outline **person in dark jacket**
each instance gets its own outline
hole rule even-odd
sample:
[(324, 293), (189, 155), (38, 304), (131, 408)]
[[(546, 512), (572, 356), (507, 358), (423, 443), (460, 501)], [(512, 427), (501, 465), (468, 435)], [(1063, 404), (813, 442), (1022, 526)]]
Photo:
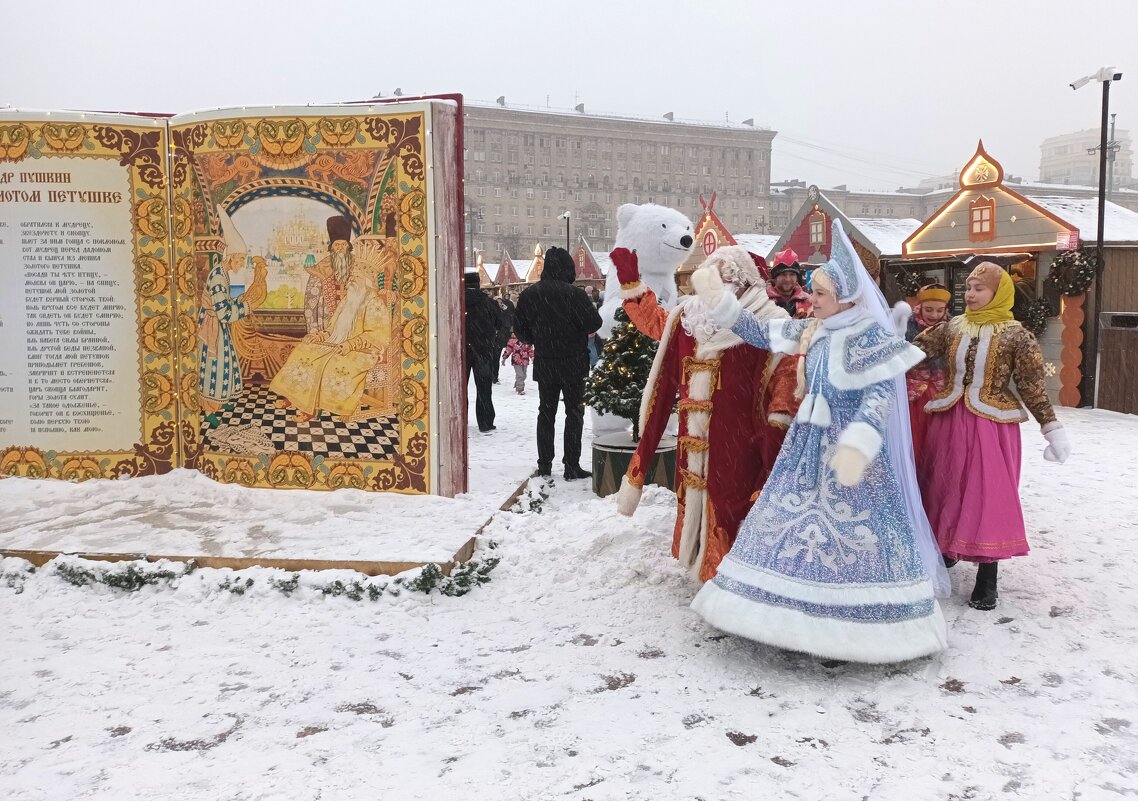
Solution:
[(559, 397), (565, 400), (565, 421), (563, 451), (564, 477), (569, 480), (590, 477), (591, 473), (581, 468), (580, 463), (584, 411), (583, 398), (585, 380), (589, 369), (588, 336), (600, 328), (602, 321), (595, 305), (583, 289), (574, 286), (575, 274), (574, 260), (567, 250), (552, 246), (545, 254), (543, 271), (539, 281), (523, 291), (518, 301), (514, 321), (514, 328), (518, 338), (535, 346), (535, 361), (533, 375), (539, 390), (539, 409), (537, 427), (538, 475), (551, 475), (554, 452), (554, 423)]
[(479, 273), (469, 272), (464, 275), (465, 291), (465, 326), (467, 367), (466, 380), (473, 372), (476, 390), (475, 412), (478, 428), (482, 433), (496, 429), (491, 385), (497, 368), (496, 336), (503, 314), (496, 303), (479, 288)]
[[(501, 313), (495, 339), (495, 353), (500, 354), (513, 334), (512, 330), (515, 305), (508, 297), (504, 296), (495, 301)], [(493, 375), (493, 383), (499, 383), (499, 371), (496, 365)]]

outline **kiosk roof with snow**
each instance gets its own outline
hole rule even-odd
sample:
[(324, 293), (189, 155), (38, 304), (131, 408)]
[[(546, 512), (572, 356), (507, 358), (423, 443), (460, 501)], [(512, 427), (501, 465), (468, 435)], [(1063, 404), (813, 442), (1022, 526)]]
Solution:
[(969, 253), (980, 254), (1027, 253), (1066, 248), (1073, 235), (1076, 241), (1080, 230), (1047, 209), (1004, 185), (1003, 167), (986, 152), (981, 140), (975, 154), (961, 172), (958, 192), (903, 242), (903, 255), (910, 259)]

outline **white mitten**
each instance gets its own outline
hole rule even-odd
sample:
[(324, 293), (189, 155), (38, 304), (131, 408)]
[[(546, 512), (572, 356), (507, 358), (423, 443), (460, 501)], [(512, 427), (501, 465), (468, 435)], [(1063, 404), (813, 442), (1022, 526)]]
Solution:
[(1044, 452), (1044, 459), (1052, 462), (1063, 463), (1069, 458), (1071, 451), (1070, 443), (1062, 425), (1056, 421), (1043, 427), (1042, 432), (1048, 443)]
[(848, 487), (856, 485), (861, 481), (870, 462), (860, 450), (846, 445), (839, 445), (830, 463), (839, 484)]
[(901, 301), (894, 305), (891, 311), (891, 316), (894, 328), (894, 333), (903, 338), (905, 337), (909, 320), (913, 313), (913, 309), (908, 303)]
[(713, 267), (695, 269), (691, 277), (691, 285), (696, 294), (702, 299), (707, 309), (714, 309), (719, 303), (725, 291), (721, 277), (717, 268)]
[(630, 483), (627, 475), (622, 478), (621, 486), (617, 498), (617, 510), (622, 515), (631, 517), (639, 504), (643, 492), (642, 488), (636, 486)]

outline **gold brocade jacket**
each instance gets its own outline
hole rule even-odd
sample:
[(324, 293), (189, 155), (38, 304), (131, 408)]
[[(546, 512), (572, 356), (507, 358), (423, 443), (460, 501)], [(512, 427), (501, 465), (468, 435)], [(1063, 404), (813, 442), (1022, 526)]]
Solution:
[(926, 329), (913, 342), (931, 358), (942, 357), (946, 366), (946, 380), (943, 390), (924, 407), (927, 413), (947, 412), (962, 399), (970, 411), (979, 416), (1000, 423), (1021, 423), (1028, 419), (1027, 410), (1043, 426), (1056, 421), (1055, 413), (1045, 391), (1042, 355), (1035, 337), (1017, 322), (971, 327), (963, 316)]

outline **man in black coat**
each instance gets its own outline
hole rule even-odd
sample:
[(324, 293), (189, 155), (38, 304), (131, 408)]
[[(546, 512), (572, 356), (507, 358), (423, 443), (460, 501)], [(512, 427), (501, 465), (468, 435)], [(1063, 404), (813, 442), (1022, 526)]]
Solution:
[[(512, 335), (513, 321), (516, 307), (508, 297), (504, 296), (495, 302), (501, 313), (495, 339), (495, 348), (496, 358), (500, 358), (501, 354)], [(499, 364), (496, 360), (493, 375), (493, 383), (499, 383)]]
[(486, 433), (497, 428), (494, 424), (495, 412), (493, 405), (491, 384), (498, 364), (495, 351), (497, 330), (501, 324), (502, 312), (494, 301), (480, 289), (478, 272), (469, 272), (464, 275), (465, 291), (465, 321), (467, 372), (467, 382), (473, 372), (476, 390), (475, 414), (479, 430)]
[(596, 307), (583, 289), (574, 286), (575, 268), (572, 256), (564, 249), (552, 246), (545, 254), (543, 271), (539, 281), (522, 292), (518, 301), (514, 321), (514, 330), (519, 339), (535, 346), (534, 379), (539, 387), (539, 410), (537, 427), (538, 475), (551, 475), (554, 452), (554, 422), (559, 398), (564, 398), (565, 420), (563, 451), (564, 477), (569, 480), (590, 477), (591, 473), (580, 467), (581, 441), (584, 413), (583, 397), (585, 382), (589, 369), (588, 336), (600, 328), (602, 322)]

